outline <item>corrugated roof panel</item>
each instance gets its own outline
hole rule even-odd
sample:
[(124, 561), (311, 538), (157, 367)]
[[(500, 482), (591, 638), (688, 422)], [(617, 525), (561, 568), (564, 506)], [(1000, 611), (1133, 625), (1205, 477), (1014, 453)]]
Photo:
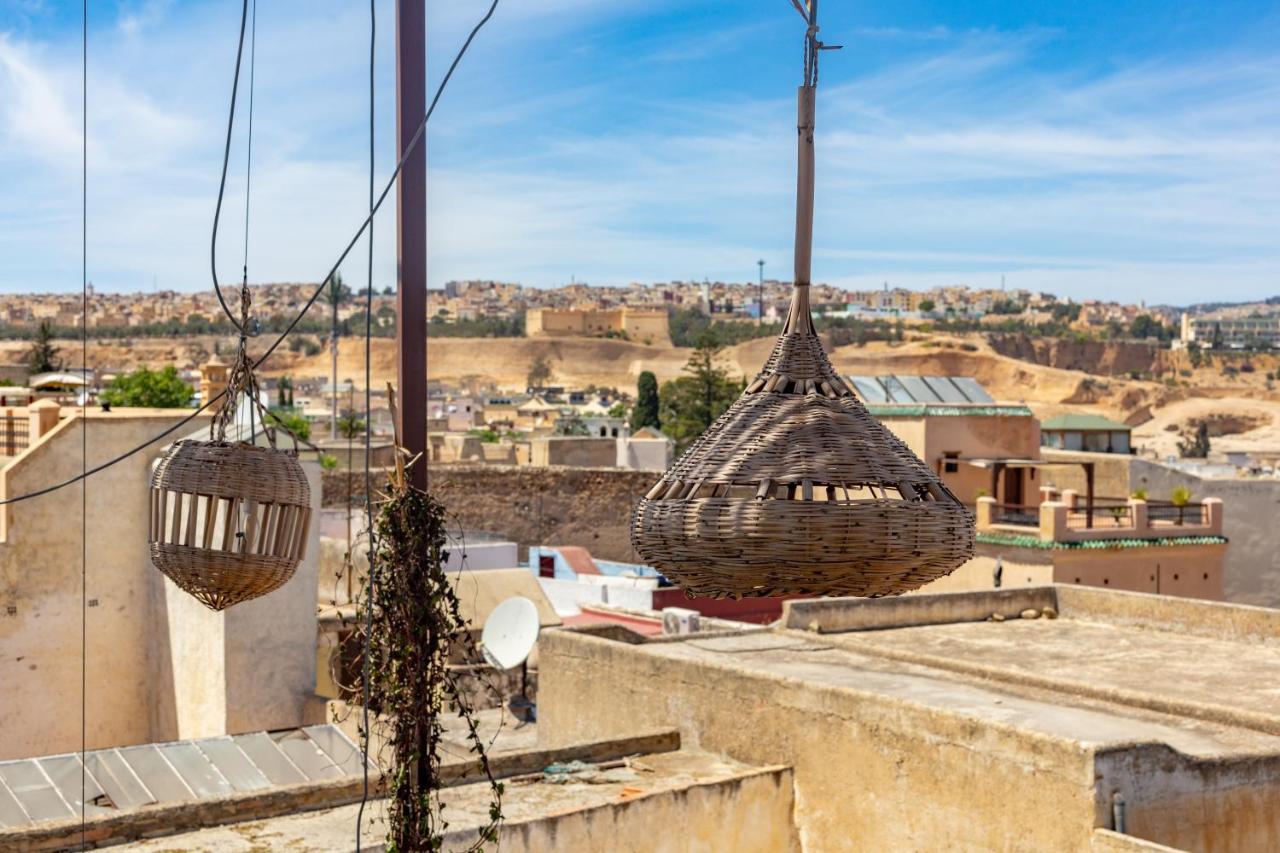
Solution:
[(139, 746), (123, 748), (117, 751), (139, 779), (153, 795), (157, 802), (171, 802), (191, 799), (194, 795), (192, 791), (156, 747), (152, 745)]
[(272, 733), (271, 737), (292, 762), (312, 781), (339, 777), (344, 775), (333, 759), (324, 753), (309, 737), (296, 729), (283, 732)]
[(856, 376), (852, 375), (847, 377), (864, 403), (881, 403), (888, 402), (888, 396), (884, 389), (874, 377), (868, 376)]
[(896, 376), (888, 375), (887, 376), (877, 377), (886, 390), (888, 395), (888, 402), (908, 403), (915, 402), (909, 391), (901, 383)]
[(995, 401), (976, 380), (970, 377), (952, 377), (951, 380), (964, 394), (970, 402), (986, 404), (994, 403)]
[(106, 794), (119, 809), (129, 809), (155, 802), (155, 799), (138, 778), (134, 772), (115, 749), (89, 752), (86, 756), (86, 765), (102, 787)]
[[(312, 739), (335, 763), (344, 775), (353, 776), (362, 774), (363, 756), (359, 748), (337, 727), (330, 725), (309, 726), (303, 729)], [(371, 761), (370, 771), (376, 772), (376, 768)]]
[(32, 821), (38, 821), (79, 816), (61, 796), (42, 769), (31, 759), (0, 764), (0, 777)]
[(250, 791), (271, 787), (271, 782), (267, 777), (229, 737), (201, 739), (194, 743), (236, 791)]
[(232, 786), (193, 743), (187, 742), (165, 744), (158, 747), (160, 751), (197, 796), (217, 796), (232, 792)]
[(98, 805), (94, 801), (103, 796), (105, 792), (92, 775), (83, 773), (79, 755), (65, 755), (42, 758), (37, 761), (62, 797), (76, 815), (80, 814), (82, 785), (85, 802), (84, 809), (86, 815), (91, 815), (117, 812), (114, 807), (109, 808)]
[(920, 376), (910, 375), (896, 375), (895, 377), (907, 390), (912, 397), (914, 402), (932, 403), (943, 402), (940, 398)]
[(4, 782), (0, 779), (0, 827), (17, 827), (27, 825), (31, 822), (15, 797), (8, 789)]
[(962, 404), (969, 401), (964, 393), (954, 385), (951, 378), (938, 376), (923, 376), (923, 381), (931, 388), (941, 401), (945, 403)]
[(307, 781), (307, 777), (303, 773), (278, 747), (272, 739), (263, 732), (233, 736), (232, 740), (268, 778), (273, 784), (281, 785)]

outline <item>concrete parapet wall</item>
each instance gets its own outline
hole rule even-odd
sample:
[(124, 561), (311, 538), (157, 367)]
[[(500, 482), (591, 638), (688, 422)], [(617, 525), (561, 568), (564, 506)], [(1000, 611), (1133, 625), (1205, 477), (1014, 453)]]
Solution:
[[(499, 829), (497, 848), (507, 853), (543, 853), (554, 850), (571, 851), (609, 850), (618, 853), (684, 853), (691, 850), (730, 851), (737, 853), (797, 853), (801, 848), (791, 817), (793, 805), (793, 781), (790, 769), (775, 767), (757, 770), (726, 780), (719, 780), (673, 789), (648, 792), (601, 806), (585, 806), (576, 810), (505, 821)], [(445, 837), (444, 849), (465, 849), (476, 833), (464, 831)]]
[(1086, 850), (1095, 817), (1092, 759), (1086, 747), (1002, 727), (978, 726), (966, 717), (845, 687), (813, 684), (771, 673), (746, 673), (729, 665), (697, 664), (655, 651), (669, 646), (632, 646), (570, 632), (548, 632), (540, 642), (539, 737), (550, 745), (623, 732), (638, 725), (669, 724), (680, 726), (684, 742), (746, 762), (792, 765), (795, 779), (795, 820), (804, 850)]
[(1057, 606), (1057, 597), (1053, 586), (1023, 588), (877, 599), (830, 598), (784, 601), (783, 621), (784, 627), (826, 633), (863, 630), (870, 630), (984, 620), (995, 613), (1014, 618), (1029, 607), (1037, 610)]

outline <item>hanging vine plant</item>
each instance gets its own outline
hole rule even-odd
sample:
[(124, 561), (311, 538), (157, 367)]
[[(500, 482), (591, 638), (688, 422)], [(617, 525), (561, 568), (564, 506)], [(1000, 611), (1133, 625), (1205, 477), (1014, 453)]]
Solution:
[[(441, 851), (449, 823), (443, 818), (444, 803), (441, 797), (440, 754), (444, 714), (455, 712), (466, 725), (468, 739), (491, 789), (487, 820), (468, 849), (474, 851), (497, 839), (503, 786), (494, 779), (474, 713), (448, 664), (455, 645), (461, 643), (473, 652), (468, 623), (461, 616), (459, 600), (444, 570), (448, 556), (444, 507), (433, 497), (409, 483), (402, 463), (398, 463), (378, 513), (367, 587), (360, 609), (369, 615), (355, 634), (363, 646), (368, 693), (367, 706), (378, 715), (372, 727), (379, 728), (385, 747), (378, 763), (388, 768), (387, 847), (388, 851)], [(367, 745), (370, 732), (362, 728), (361, 735)]]

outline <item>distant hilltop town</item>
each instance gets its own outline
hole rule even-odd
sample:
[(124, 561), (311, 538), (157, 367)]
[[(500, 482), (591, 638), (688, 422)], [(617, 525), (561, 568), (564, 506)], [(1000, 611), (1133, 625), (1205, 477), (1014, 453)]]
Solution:
[[(852, 290), (816, 283), (811, 290), (811, 304), (819, 318), (973, 322), (993, 329), (1012, 325), (1044, 328), (1049, 325), (1081, 332), (1098, 331), (1109, 337), (1150, 338), (1182, 347), (1249, 349), (1270, 348), (1280, 343), (1280, 305), (1271, 301), (1230, 306), (1211, 305), (1182, 308), (1097, 300), (1076, 301), (1026, 289), (972, 288), (959, 284), (918, 290), (887, 286), (873, 290)], [(437, 333), (454, 333), (478, 325), (476, 335), (619, 337), (643, 343), (664, 343), (668, 339), (665, 318), (675, 311), (695, 311), (719, 321), (780, 321), (785, 314), (791, 283), (776, 280), (748, 283), (677, 281), (600, 287), (578, 282), (555, 288), (536, 288), (508, 282), (472, 280), (448, 282), (443, 289), (428, 290), (428, 314)]]
[[(169, 326), (174, 334), (189, 331), (205, 331), (224, 320), (224, 314), (213, 291), (183, 292), (169, 290), (129, 293), (100, 293), (90, 284), (85, 295), (88, 301), (88, 327), (92, 329), (143, 329), (156, 326)], [(86, 308), (81, 293), (0, 295), (0, 325), (13, 330), (32, 329), (44, 323), (63, 330), (82, 328)], [(254, 313), (261, 318), (292, 317), (298, 313), (315, 291), (316, 283), (271, 283), (250, 285)], [(380, 326), (394, 325), (395, 296), (391, 290), (374, 295), (375, 323)], [(339, 320), (363, 314), (365, 307), (363, 290), (358, 300), (349, 289), (339, 309)], [(228, 300), (238, 299), (239, 283), (224, 285)], [(313, 316), (328, 318), (328, 302), (312, 309)]]

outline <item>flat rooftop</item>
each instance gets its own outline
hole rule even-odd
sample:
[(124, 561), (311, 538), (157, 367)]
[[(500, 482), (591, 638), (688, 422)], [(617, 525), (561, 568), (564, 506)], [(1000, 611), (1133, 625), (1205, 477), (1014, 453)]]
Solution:
[[(782, 620), (767, 630), (700, 637), (661, 637), (629, 646), (567, 632), (548, 632), (540, 649), (539, 716), (549, 744), (611, 734), (631, 719), (679, 727), (687, 742), (746, 761), (791, 765), (796, 783), (796, 822), (807, 849), (841, 849), (830, 841), (842, 826), (859, 825), (867, 849), (1015, 849), (1034, 832), (1043, 849), (1085, 849), (1115, 827), (1146, 840), (1192, 850), (1276, 849), (1280, 835), (1280, 692), (1270, 675), (1280, 670), (1280, 610), (1056, 584), (1052, 586), (874, 599), (799, 599), (785, 602)], [(1117, 820), (1112, 803), (1124, 803)]]

